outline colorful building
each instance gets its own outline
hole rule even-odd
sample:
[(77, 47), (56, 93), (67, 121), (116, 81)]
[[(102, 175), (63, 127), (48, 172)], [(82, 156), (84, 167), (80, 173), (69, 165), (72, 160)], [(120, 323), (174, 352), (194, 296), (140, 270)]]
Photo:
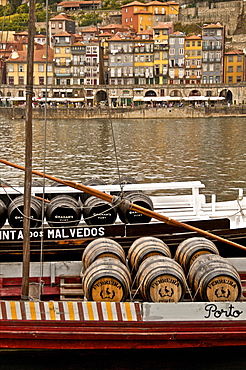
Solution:
[(227, 83), (238, 83), (244, 81), (245, 81), (245, 56), (243, 51), (235, 50), (227, 52), (226, 52), (224, 56), (224, 82)]
[(203, 52), (202, 59), (202, 83), (223, 83), (224, 78), (223, 60), (224, 55), (225, 29), (220, 23), (204, 25), (202, 29), (202, 48)]
[(143, 3), (136, 1), (129, 3), (122, 6), (122, 25), (127, 26), (133, 28), (137, 32), (139, 32), (147, 29), (151, 29), (159, 23), (162, 22), (168, 21), (171, 19), (177, 19), (179, 10), (179, 4), (175, 2), (170, 1), (168, 2), (152, 1), (148, 3)]
[[(26, 86), (27, 70), (27, 51), (13, 51), (11, 55), (6, 62), (7, 74), (7, 83), (10, 85), (18, 85), (21, 91), (20, 96), (24, 96), (24, 91)], [(46, 57), (46, 47), (42, 47), (44, 48), (38, 50), (34, 50), (34, 62), (33, 85), (46, 85), (46, 66), (47, 68), (47, 84), (52, 86), (53, 82), (53, 50), (49, 48), (48, 51), (48, 63)]]
[(154, 66), (155, 84), (166, 84), (168, 81), (168, 74), (169, 52), (169, 35), (174, 32), (174, 27), (172, 22), (161, 22), (153, 27), (154, 51)]
[(185, 37), (185, 83), (188, 84), (199, 84), (201, 83), (202, 73), (202, 37), (199, 35), (194, 35), (190, 36)]
[(168, 83), (171, 84), (184, 84), (185, 58), (184, 48), (185, 44), (185, 34), (181, 32), (177, 31), (172, 34), (169, 35), (169, 60)]

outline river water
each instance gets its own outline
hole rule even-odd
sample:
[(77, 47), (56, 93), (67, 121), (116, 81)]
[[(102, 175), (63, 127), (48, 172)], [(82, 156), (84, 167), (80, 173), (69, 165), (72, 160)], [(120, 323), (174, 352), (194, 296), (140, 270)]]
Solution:
[[(218, 200), (228, 200), (237, 198), (238, 187), (245, 190), (246, 168), (244, 162), (246, 158), (246, 118), (233, 118), (165, 119), (165, 116), (158, 119), (138, 120), (48, 120), (46, 124), (41, 120), (36, 120), (33, 124), (33, 168), (61, 178), (82, 182), (96, 176), (110, 184), (117, 179), (119, 169), (121, 176), (132, 176), (140, 182), (162, 182), (200, 180), (207, 186), (203, 192), (209, 196), (216, 192)], [(157, 350), (73, 351), (42, 352), (0, 353), (0, 369), (120, 369), (182, 369), (191, 370), (246, 369), (245, 351), (241, 349), (204, 348), (200, 349)], [(13, 120), (0, 118), (0, 127), (1, 133), (0, 142), (1, 158), (24, 166), (24, 120)], [(22, 184), (24, 179), (23, 172), (0, 164), (0, 178), (10, 184)]]
[[(237, 188), (246, 188), (246, 167), (244, 163), (246, 156), (246, 125), (245, 118), (232, 117), (222, 118), (168, 119), (160, 116), (160, 119), (134, 120), (61, 120), (48, 120), (46, 124), (41, 120), (36, 120), (33, 125), (33, 168), (61, 178), (82, 182), (93, 177), (99, 177), (107, 183), (111, 183), (118, 178), (118, 168), (122, 176), (130, 176), (135, 178), (140, 182), (162, 182), (200, 180), (206, 185), (205, 194), (217, 193), (219, 200), (235, 199), (237, 195)], [(1, 118), (0, 123), (1, 134), (0, 141), (2, 158), (18, 164), (24, 165), (24, 120), (8, 120)], [(14, 185), (23, 183), (24, 173), (13, 168), (0, 165), (0, 177), (5, 181)]]

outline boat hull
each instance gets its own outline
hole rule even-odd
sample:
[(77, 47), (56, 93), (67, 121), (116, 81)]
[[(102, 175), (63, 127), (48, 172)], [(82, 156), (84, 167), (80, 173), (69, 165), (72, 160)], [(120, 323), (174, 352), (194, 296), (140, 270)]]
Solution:
[(129, 302), (121, 303), (99, 302), (33, 302), (1, 301), (0, 320), (0, 349), (111, 349), (176, 348), (226, 346), (246, 346), (246, 304), (242, 302), (229, 302), (207, 303), (203, 302), (179, 303), (137, 303)]
[(157, 322), (127, 323), (83, 322), (85, 323), (60, 322), (58, 323), (53, 321), (34, 323), (32, 321), (20, 322), (14, 322), (2, 321), (0, 324), (0, 349), (112, 349), (175, 348), (204, 347), (221, 346), (246, 346), (246, 326), (244, 321), (221, 323), (207, 322), (202, 324), (201, 322), (163, 323)]

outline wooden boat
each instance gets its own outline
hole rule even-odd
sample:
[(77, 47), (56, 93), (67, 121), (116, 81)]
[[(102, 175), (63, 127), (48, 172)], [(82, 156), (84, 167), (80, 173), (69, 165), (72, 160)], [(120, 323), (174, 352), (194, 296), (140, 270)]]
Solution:
[[(21, 349), (122, 348), (171, 348), (209, 346), (241, 346), (246, 344), (246, 318), (245, 287), (246, 261), (243, 250), (210, 237), (218, 248), (220, 254), (235, 267), (239, 274), (242, 289), (239, 300), (200, 301), (192, 295), (188, 286), (182, 301), (172, 302), (144, 301), (136, 288), (132, 285), (128, 296), (124, 302), (111, 300), (110, 296), (96, 301), (87, 300), (82, 286), (81, 273), (83, 267), (82, 255), (86, 247), (93, 241), (108, 238), (122, 245), (126, 255), (134, 241), (147, 236), (151, 236), (164, 241), (171, 250), (172, 261), (178, 246), (185, 240), (199, 236), (198, 232), (152, 220), (148, 223), (140, 224), (124, 224), (117, 218), (113, 225), (87, 225), (82, 218), (78, 225), (70, 227), (51, 227), (46, 224), (41, 228), (30, 229), (31, 260), (30, 269), (29, 289), (30, 301), (21, 300), (22, 266), (21, 258), (23, 234), (21, 229), (14, 229), (7, 222), (0, 230), (0, 251), (1, 255), (0, 274), (0, 348), (10, 349)], [(188, 189), (192, 190), (190, 195), (155, 195), (151, 198), (157, 210), (169, 217), (173, 216), (189, 225), (201, 228), (222, 237), (243, 243), (245, 238), (243, 207), (243, 196), (239, 207), (238, 202), (206, 203), (204, 195), (198, 192), (204, 186), (199, 182), (184, 183), (127, 185), (124, 190), (129, 191), (138, 190), (157, 193), (161, 191)], [(45, 194), (79, 194), (78, 190), (65, 187), (47, 187)], [(12, 196), (22, 190), (5, 188), (1, 192), (1, 196)], [(117, 191), (117, 185), (94, 186), (111, 192)], [(43, 261), (39, 261), (41, 233), (44, 233), (43, 254)], [(32, 195), (42, 195), (40, 188), (32, 188)], [(235, 228), (239, 224), (243, 227)]]

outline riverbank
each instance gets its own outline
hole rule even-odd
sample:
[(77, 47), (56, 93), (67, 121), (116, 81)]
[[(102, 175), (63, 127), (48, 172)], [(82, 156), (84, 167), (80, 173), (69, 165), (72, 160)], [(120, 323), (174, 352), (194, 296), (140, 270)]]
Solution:
[[(66, 119), (90, 119), (103, 118), (108, 119), (112, 118), (117, 119), (130, 119), (159, 118), (163, 117), (168, 118), (189, 118), (212, 117), (235, 116), (246, 116), (246, 105), (235, 106), (229, 106), (190, 107), (171, 107), (166, 108), (162, 107), (119, 107), (115, 108), (103, 107), (81, 108), (71, 108), (61, 107), (57, 108), (53, 107), (47, 109), (47, 119), (63, 118)], [(25, 107), (4, 107), (0, 109), (0, 113), (3, 117), (7, 117), (11, 119), (16, 119), (25, 118)], [(45, 119), (45, 108), (33, 108), (33, 119)]]

